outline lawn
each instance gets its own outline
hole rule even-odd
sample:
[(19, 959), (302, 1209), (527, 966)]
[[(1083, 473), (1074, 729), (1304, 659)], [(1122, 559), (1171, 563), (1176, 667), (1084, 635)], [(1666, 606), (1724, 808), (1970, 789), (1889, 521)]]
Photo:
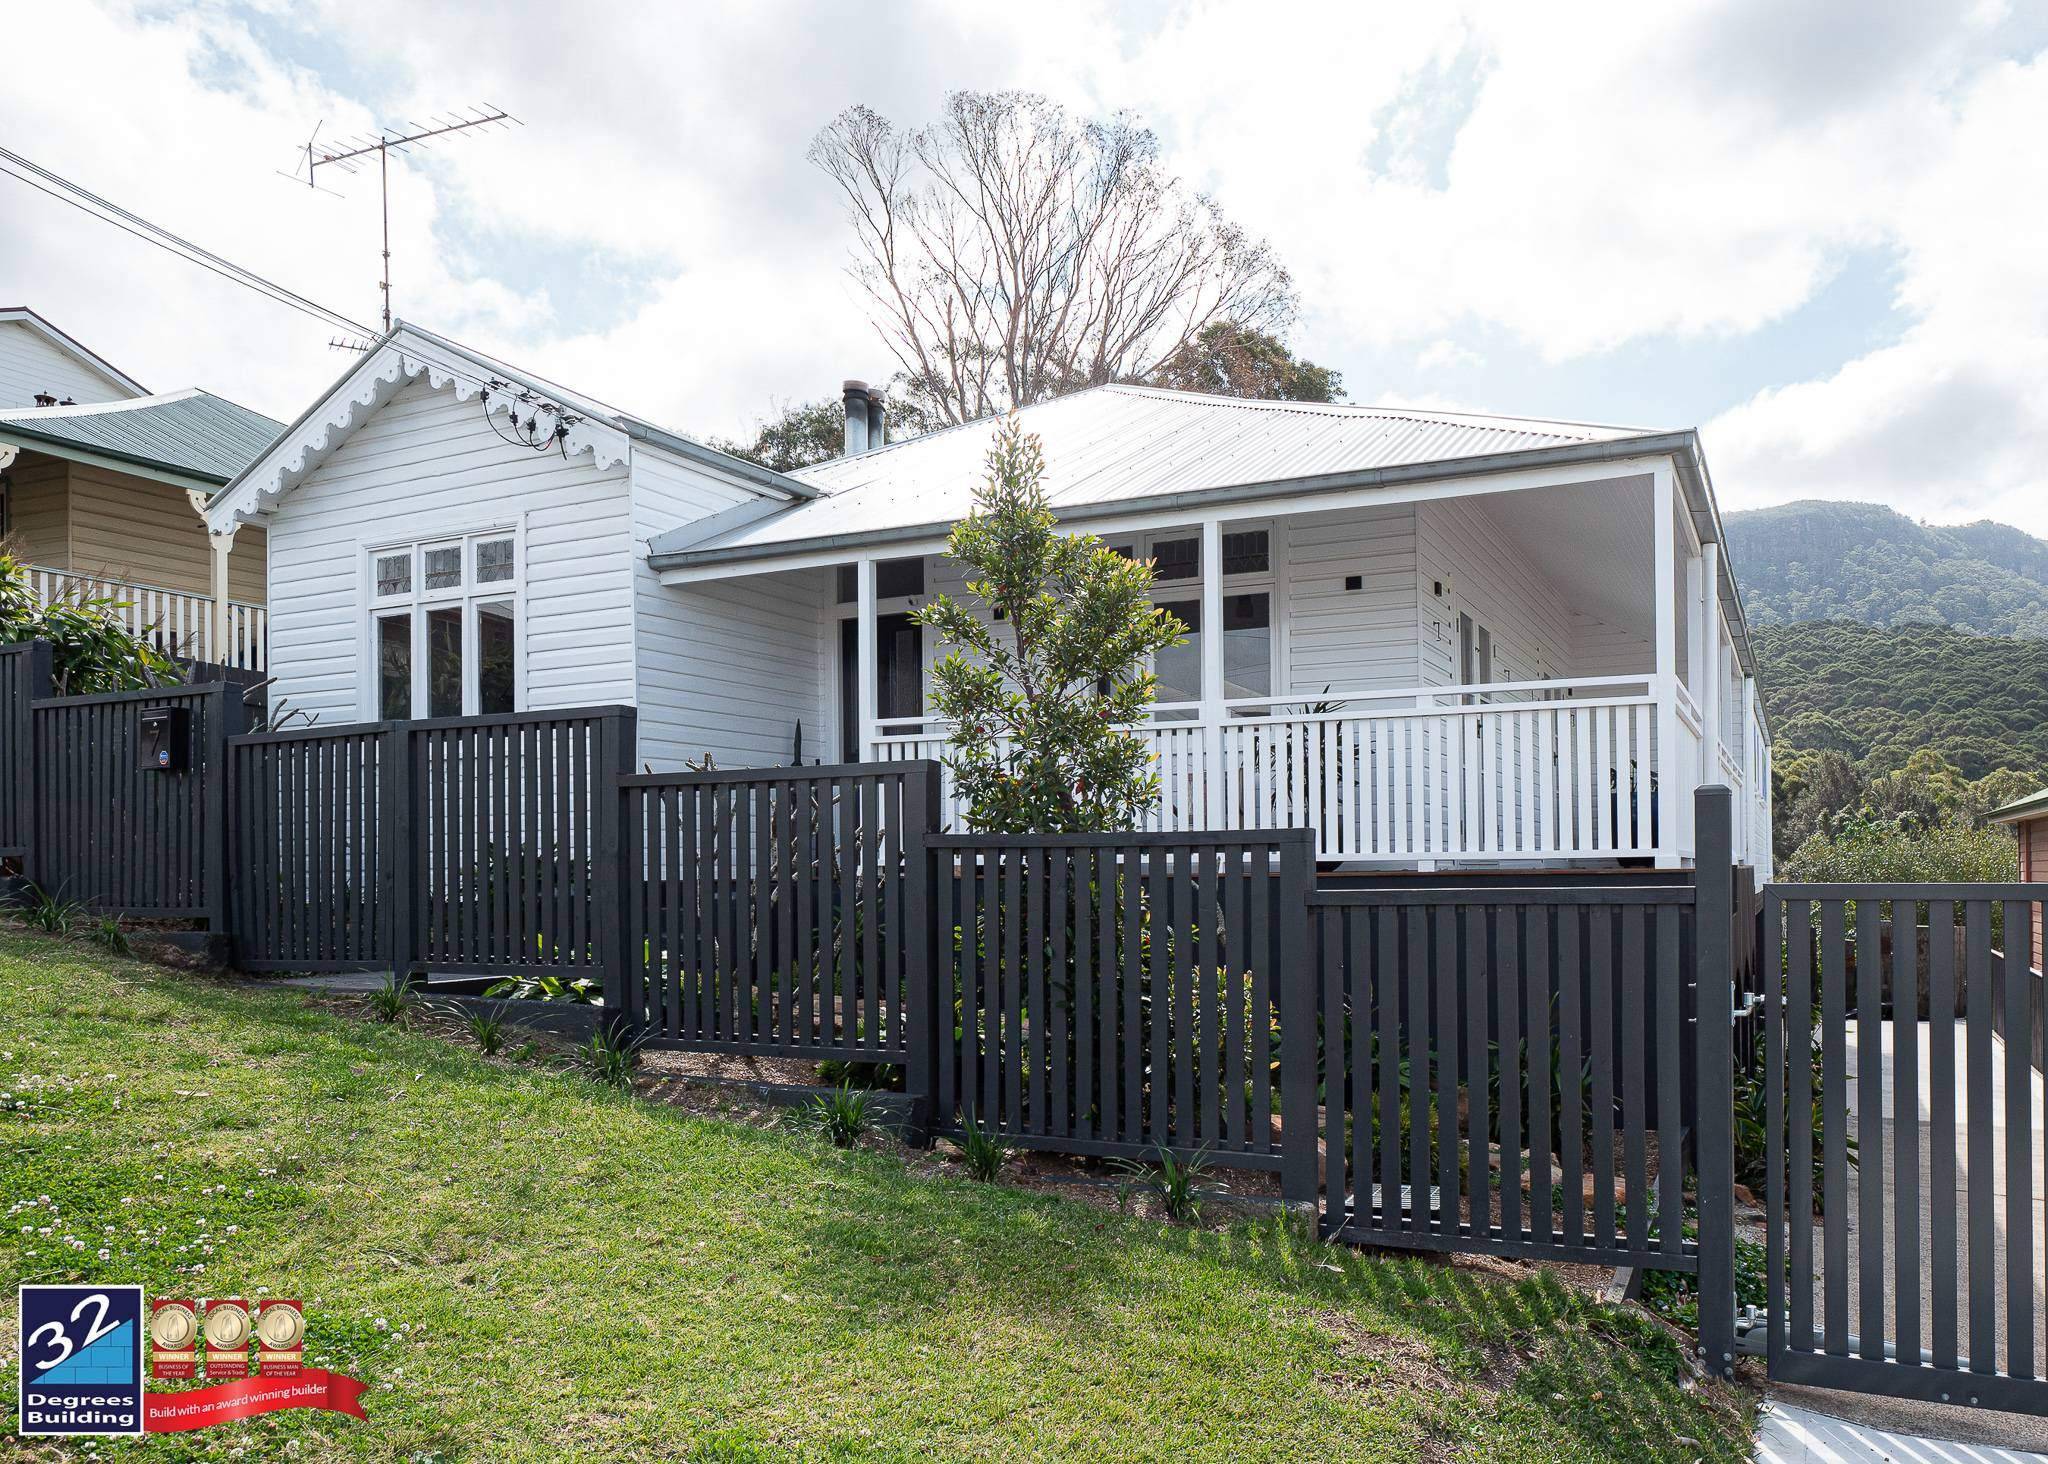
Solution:
[[(1544, 1277), (1508, 1283), (1439, 1264), (1321, 1247), (1273, 1218), (1196, 1231), (1010, 1188), (918, 1173), (894, 1150), (839, 1152), (804, 1133), (704, 1118), (610, 1092), (545, 1063), (489, 1060), (443, 1037), (376, 1025), (298, 993), (162, 970), (41, 936), (0, 934), (0, 1200), (8, 1211), (0, 1252), (18, 1280), (141, 1281), (152, 1294), (276, 1294), (306, 1300), (311, 1361), (370, 1381), (368, 1422), (305, 1411), (98, 1450), (98, 1456), (447, 1459), (642, 1458), (928, 1458), (1739, 1459), (1748, 1451), (1746, 1398), (1714, 1384), (1690, 1390), (1674, 1336), (1634, 1313), (1597, 1306)], [(15, 1319), (8, 1316), (5, 1408), (13, 1416)]]

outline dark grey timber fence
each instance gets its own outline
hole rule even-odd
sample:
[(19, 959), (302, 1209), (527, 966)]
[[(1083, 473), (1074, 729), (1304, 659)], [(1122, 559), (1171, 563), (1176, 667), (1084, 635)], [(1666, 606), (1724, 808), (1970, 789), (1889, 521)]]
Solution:
[(913, 1028), (930, 1017), (930, 1004), (913, 995), (910, 982), (927, 971), (930, 928), (924, 837), (936, 826), (937, 764), (898, 762), (680, 775), (633, 775), (620, 780), (625, 869), (642, 875), (627, 890), (624, 1006), (643, 1035), (658, 1044), (761, 1055), (846, 1058), (903, 1064), (930, 1048), (929, 1034)]
[[(1732, 1150), (1730, 1137), (1733, 892), (1726, 874), (1710, 880), (1705, 863), (1694, 884), (1475, 890), (1406, 887), (1315, 892), (1308, 900), (1318, 971), (1316, 1006), (1321, 1036), (1322, 1229), (1330, 1237), (1389, 1247), (1497, 1254), (1704, 1273), (1701, 1293), (1723, 1301), (1702, 1306), (1703, 1345), (1718, 1372), (1732, 1364)], [(1725, 844), (1726, 793), (1698, 803), (1702, 859)], [(1700, 1241), (1683, 1234), (1687, 1189), (1699, 1192)]]
[(373, 724), (252, 734), (228, 741), (230, 876), (229, 918), (239, 963), (244, 969), (314, 971), (384, 968), (390, 961), (387, 834), (394, 825), (394, 813), (384, 803), (389, 767), (402, 760), (405, 733), (397, 724)]
[(632, 766), (636, 717), (631, 707), (604, 708), (423, 721), (405, 724), (409, 745), (403, 793), (391, 805), (411, 826), (398, 837), (408, 863), (396, 872), (399, 908), (394, 910), (395, 957), (432, 972), (553, 974), (601, 979), (606, 939), (617, 939), (616, 911), (603, 908), (629, 874), (618, 864), (615, 784)]
[(2048, 1413), (2048, 1300), (2043, 1294), (2048, 1238), (2038, 1233), (2035, 1192), (2044, 1143), (2030, 1048), (2038, 981), (2030, 980), (2032, 915), (2042, 887), (1994, 884), (1783, 884), (1768, 887), (1764, 917), (1770, 1010), (1767, 1033), (1769, 1364), (1772, 1377), (1788, 1381), (2003, 1409)]
[(23, 859), (29, 854), (33, 839), (36, 786), (35, 762), (31, 752), (33, 740), (32, 702), (51, 696), (53, 651), (45, 642), (0, 646), (0, 746), (9, 752), (0, 768), (0, 858)]
[(1305, 1140), (1283, 1145), (1276, 1118), (1296, 1137), (1313, 1129), (1313, 990), (1300, 911), (1313, 871), (1313, 834), (1305, 830), (1270, 834), (933, 837), (941, 948), (936, 964), (939, 1023), (934, 1111), (940, 1129), (957, 1132), (968, 1117), (1016, 1145), (1108, 1156), (1198, 1155), (1218, 1165), (1283, 1170), (1283, 1183), (1312, 1174), (1313, 1146)]
[(232, 862), (237, 875), (229, 909), (240, 964), (251, 970), (401, 969), (453, 975), (561, 975), (602, 981), (603, 896), (619, 888), (618, 862), (599, 853), (611, 805), (604, 794), (631, 763), (634, 715), (630, 708), (604, 707), (560, 712), (365, 724), (246, 735), (228, 742)]
[[(1104, 1157), (1176, 1156), (1277, 1173), (1286, 1203), (1318, 1206), (1324, 1235), (1383, 1246), (1499, 1253), (1697, 1272), (1703, 1351), (1719, 1371), (1733, 1352), (1731, 1032), (1738, 962), (1771, 988), (1777, 972), (1733, 889), (1726, 790), (1698, 794), (1694, 878), (1521, 887), (1495, 880), (1394, 880), (1316, 891), (1313, 831), (1070, 836), (939, 835), (937, 764), (897, 763), (676, 774), (633, 773), (635, 714), (620, 707), (245, 734), (239, 689), (213, 684), (98, 697), (47, 698), (47, 652), (0, 654), (0, 837), (38, 883), (106, 911), (193, 919), (232, 935), (240, 965), (265, 970), (377, 969), (473, 977), (552, 974), (601, 982), (605, 1023), (656, 1045), (741, 1054), (899, 1064), (932, 1129), (960, 1136), (970, 1119), (1013, 1145)], [(1983, 979), (1990, 904), (1966, 902), (1967, 951), (1973, 1115), (1994, 1000), (2014, 1032), (2028, 1031), (2033, 981)], [(143, 771), (135, 730), (144, 707), (191, 709), (191, 769)], [(1996, 1253), (1988, 1212), (1969, 1211), (1974, 1302), (1981, 1248)], [(2028, 1045), (2013, 1044), (2006, 1079), (2024, 1093)], [(1679, 1223), (1687, 1188), (1699, 1195), (1697, 1243)], [(1838, 1023), (1828, 1102), (1842, 1108)], [(2028, 1202), (2005, 1219), (2031, 1241)], [(1988, 1358), (1972, 1308), (1970, 1358)]]
[[(239, 692), (214, 683), (36, 701), (32, 705), (32, 744), (37, 809), (28, 873), (40, 887), (93, 910), (149, 918), (192, 918), (223, 930), (226, 898), (225, 742), (242, 728)], [(138, 725), (144, 708), (183, 708), (189, 715), (189, 763), (182, 772), (144, 769)]]

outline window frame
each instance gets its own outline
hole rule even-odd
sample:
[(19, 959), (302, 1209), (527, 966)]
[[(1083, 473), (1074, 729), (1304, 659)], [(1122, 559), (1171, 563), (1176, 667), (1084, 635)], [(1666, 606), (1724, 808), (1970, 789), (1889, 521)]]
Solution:
[[(528, 696), (524, 615), (526, 555), (522, 525), (502, 523), (423, 534), (408, 539), (365, 541), (358, 547), (364, 610), (360, 617), (363, 661), (369, 672), (363, 677), (357, 706), (364, 720), (431, 720), (429, 611), (460, 608), (461, 716), (480, 715), (482, 662), (481, 606), (509, 606), (512, 627), (513, 713), (526, 709)], [(381, 623), (400, 616), (409, 617), (410, 673), (409, 704), (405, 718), (387, 718), (382, 703)], [(430, 550), (458, 549), (461, 578), (455, 586), (426, 587), (426, 556)], [(511, 577), (485, 581), (478, 578), (482, 544), (509, 541), (511, 546)], [(389, 594), (379, 594), (379, 559), (405, 554), (410, 560), (409, 589)]]
[[(1286, 617), (1283, 519), (1234, 521), (1224, 529), (1223, 536), (1264, 532), (1267, 536), (1267, 568), (1220, 575), (1223, 600), (1245, 594), (1262, 594), (1267, 597), (1269, 661), (1270, 696), (1280, 696), (1289, 680), (1284, 632)], [(1204, 529), (1198, 524), (1102, 535), (1102, 542), (1117, 552), (1138, 559), (1153, 559), (1155, 543), (1195, 538), (1199, 547)], [(1192, 602), (1200, 609), (1204, 581), (1199, 557), (1195, 577), (1153, 582), (1152, 603), (1156, 608)], [(1234, 708), (1225, 702), (1225, 718), (1269, 715), (1271, 707)], [(1199, 711), (1170, 712), (1167, 719), (1181, 721), (1199, 718)], [(1147, 669), (1157, 674), (1157, 655), (1147, 658)]]

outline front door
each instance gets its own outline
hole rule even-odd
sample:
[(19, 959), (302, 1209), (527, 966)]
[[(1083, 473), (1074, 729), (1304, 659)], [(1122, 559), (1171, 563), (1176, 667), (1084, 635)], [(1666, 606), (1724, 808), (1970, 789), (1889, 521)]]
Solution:
[[(922, 627), (906, 613), (886, 613), (876, 618), (876, 656), (877, 718), (881, 720), (919, 716), (923, 710)], [(841, 620), (840, 675), (840, 758), (847, 763), (861, 761), (858, 662), (858, 624), (854, 618)], [(914, 725), (884, 728), (884, 735), (913, 735), (922, 730)]]

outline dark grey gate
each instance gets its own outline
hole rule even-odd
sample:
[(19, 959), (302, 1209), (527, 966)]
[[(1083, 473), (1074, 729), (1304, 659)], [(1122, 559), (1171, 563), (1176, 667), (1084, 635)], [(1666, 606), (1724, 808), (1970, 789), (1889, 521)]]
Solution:
[(2040, 886), (1984, 884), (1782, 884), (1768, 887), (1763, 915), (1768, 1173), (1769, 1370), (1777, 1380), (1958, 1404), (2048, 1414), (2048, 1346), (2042, 1334), (2047, 1253), (2037, 1207), (2044, 1142), (2034, 1060), (2042, 1000), (2033, 926)]

